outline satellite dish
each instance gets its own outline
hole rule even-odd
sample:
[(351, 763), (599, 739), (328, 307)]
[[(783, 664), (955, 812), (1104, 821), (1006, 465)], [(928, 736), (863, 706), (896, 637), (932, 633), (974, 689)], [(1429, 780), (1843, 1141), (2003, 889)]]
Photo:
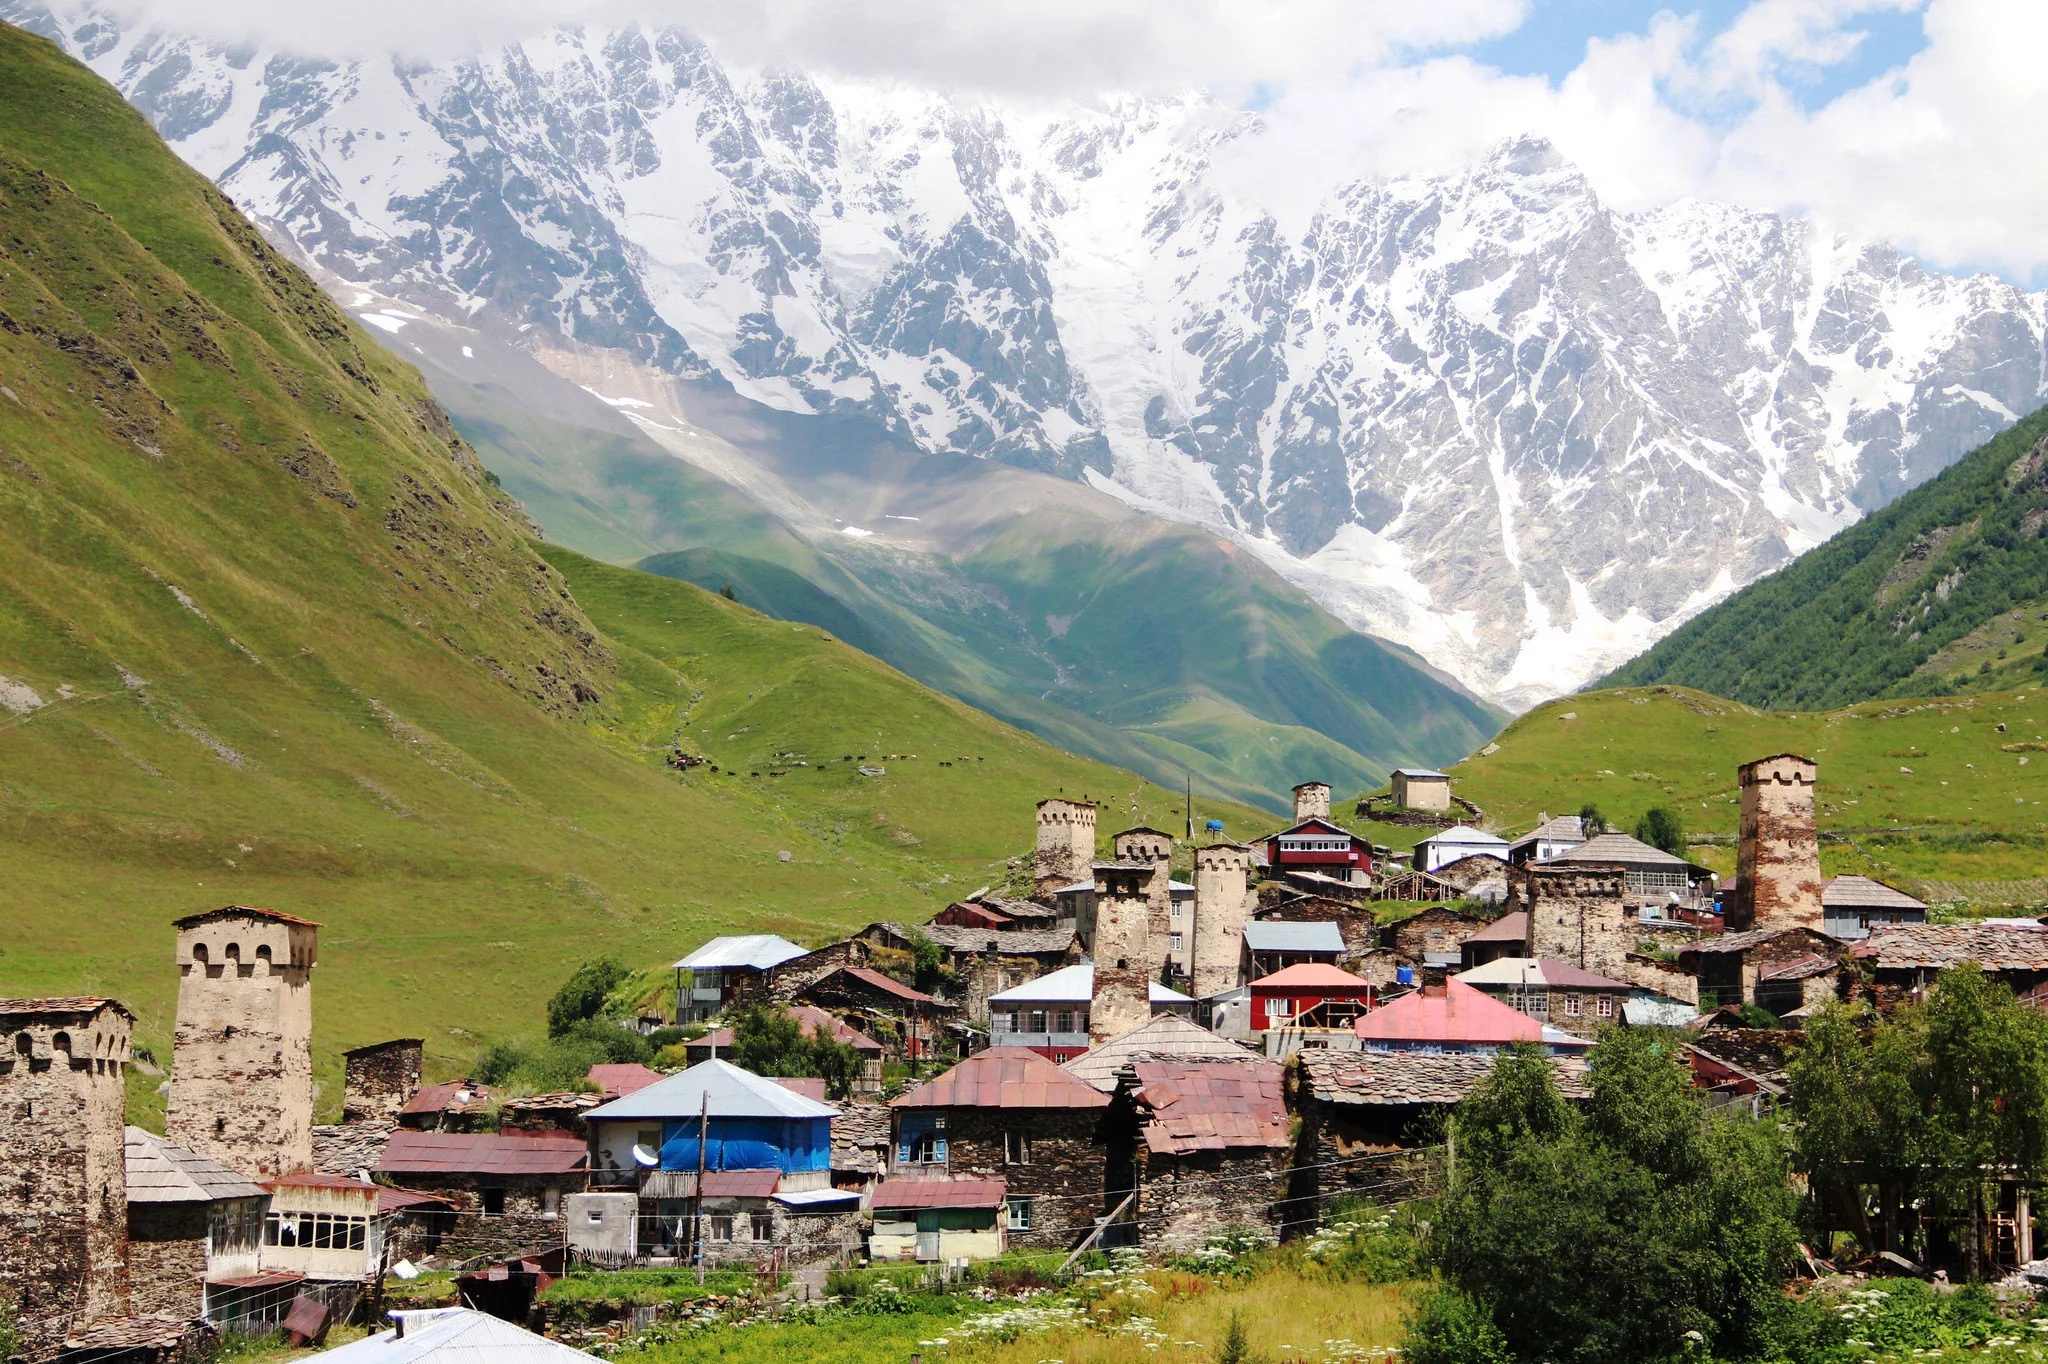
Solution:
[(652, 1169), (660, 1164), (660, 1156), (643, 1145), (635, 1144), (632, 1149), (632, 1155), (637, 1164)]

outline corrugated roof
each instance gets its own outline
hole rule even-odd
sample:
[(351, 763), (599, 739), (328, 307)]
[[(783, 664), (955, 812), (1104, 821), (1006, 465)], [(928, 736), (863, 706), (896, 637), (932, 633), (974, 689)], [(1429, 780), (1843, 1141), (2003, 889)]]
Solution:
[(1251, 982), (1254, 992), (1264, 991), (1273, 992), (1326, 990), (1362, 993), (1372, 987), (1369, 981), (1326, 963), (1298, 963)]
[(806, 1208), (842, 1205), (849, 1209), (858, 1208), (862, 1195), (856, 1190), (832, 1188), (818, 1188), (798, 1191), (779, 1191), (773, 1195), (774, 1200), (787, 1206)]
[(1019, 1109), (1098, 1108), (1108, 1105), (1108, 1097), (1038, 1053), (1020, 1047), (993, 1047), (967, 1059), (925, 1084), (892, 1101), (891, 1108), (994, 1107)]
[[(1054, 971), (989, 997), (989, 1003), (1082, 1003), (1092, 1000), (1094, 992), (1094, 968), (1092, 963), (1084, 962)], [(1148, 1000), (1153, 1004), (1193, 1003), (1191, 998), (1154, 981), (1148, 986)]]
[(1582, 817), (1575, 815), (1557, 816), (1543, 823), (1529, 833), (1513, 841), (1511, 846), (1518, 849), (1539, 841), (1582, 841), (1586, 838)]
[(827, 1096), (827, 1081), (819, 1077), (772, 1077), (777, 1084), (793, 1092), (823, 1103)]
[(881, 1210), (963, 1208), (992, 1208), (1002, 1204), (1007, 1194), (1006, 1181), (1002, 1179), (890, 1178), (882, 1181), (876, 1188), (870, 1201), (871, 1208)]
[(623, 1097), (664, 1079), (663, 1073), (637, 1063), (599, 1063), (588, 1068), (587, 1077), (606, 1097)]
[(832, 1106), (800, 1096), (769, 1080), (719, 1059), (709, 1059), (625, 1097), (603, 1105), (585, 1115), (588, 1121), (655, 1118), (684, 1118), (698, 1116), (707, 1095), (709, 1116), (725, 1118), (761, 1117), (792, 1119), (831, 1118), (838, 1112)]
[(538, 1131), (516, 1135), (501, 1133), (450, 1133), (402, 1129), (392, 1134), (377, 1169), (389, 1174), (452, 1173), (531, 1175), (566, 1173), (586, 1168), (587, 1141), (573, 1133)]
[(179, 928), (193, 926), (224, 917), (251, 917), (269, 921), (316, 928), (321, 927), (319, 923), (286, 913), (259, 907), (236, 905), (227, 905), (174, 920), (172, 927)]
[[(1480, 1053), (1373, 1052), (1308, 1049), (1297, 1054), (1306, 1087), (1317, 1100), (1328, 1103), (1382, 1106), (1445, 1105), (1459, 1103), (1491, 1074), (1497, 1057)], [(1570, 1100), (1586, 1097), (1586, 1063), (1578, 1057), (1550, 1057), (1550, 1063), (1561, 1094)]]
[(703, 969), (748, 968), (763, 970), (807, 954), (807, 949), (772, 934), (717, 936), (674, 964), (675, 969)]
[(1158, 1014), (1143, 1024), (1115, 1036), (1063, 1064), (1062, 1069), (1105, 1093), (1115, 1090), (1121, 1070), (1135, 1061), (1235, 1061), (1242, 1063), (1258, 1060), (1257, 1054), (1241, 1044), (1203, 1028), (1180, 1014)]
[[(862, 1051), (881, 1053), (882, 1045), (823, 1009), (811, 1005), (796, 1004), (787, 1006), (787, 1012), (796, 1018), (806, 1033), (819, 1033)], [(896, 987), (892, 993), (916, 1002), (938, 1002), (867, 968), (843, 968), (832, 975), (863, 973), (856, 977), (874, 985), (868, 977), (873, 976)], [(734, 1032), (731, 1027), (717, 1029), (708, 1039), (701, 1038), (688, 1044), (692, 1048), (704, 1046), (727, 1050), (733, 1045)], [(657, 1072), (649, 1072), (657, 1082), (662, 1076)], [(597, 1068), (593, 1068), (592, 1079), (596, 1079)]]
[(595, 1357), (525, 1330), (516, 1325), (468, 1308), (446, 1308), (404, 1313), (405, 1335), (400, 1340), (394, 1328), (324, 1352), (322, 1364), (415, 1364), (429, 1360), (436, 1364), (565, 1364), (569, 1359), (589, 1361)]
[(1502, 848), (1508, 847), (1508, 841), (1500, 836), (1472, 826), (1459, 825), (1442, 830), (1421, 841), (1433, 845), (1445, 845)]
[(1926, 911), (1929, 907), (1925, 903), (1887, 884), (1859, 875), (1841, 875), (1827, 881), (1822, 894), (1823, 908), (1878, 908)]
[(379, 1213), (392, 1213), (418, 1207), (431, 1206), (437, 1209), (459, 1210), (459, 1202), (453, 1199), (422, 1192), (385, 1187), (381, 1187), (377, 1197), (377, 1209)]
[(1452, 977), (1441, 996), (1419, 989), (1357, 1019), (1354, 1033), (1365, 1040), (1481, 1044), (1503, 1044), (1516, 1041), (1541, 1042), (1542, 1026), (1537, 1020), (1497, 1000), (1461, 980)]
[(1147, 1148), (1158, 1153), (1178, 1154), (1242, 1147), (1286, 1148), (1290, 1143), (1288, 1115), (1282, 1093), (1283, 1071), (1281, 1065), (1263, 1061), (1247, 1064), (1224, 1061), (1211, 1063), (1141, 1062), (1134, 1067), (1137, 1087), (1134, 1098), (1150, 1114), (1142, 1129)]
[(1563, 853), (1543, 861), (1540, 865), (1552, 865), (1560, 863), (1597, 863), (1675, 867), (1693, 867), (1690, 862), (1622, 833), (1608, 832), (1596, 836)]
[(202, 1202), (263, 1197), (265, 1190), (246, 1177), (138, 1127), (128, 1125), (124, 1130), (124, 1159), (126, 1175), (126, 1200), (130, 1203), (173, 1202)]
[(1614, 980), (1558, 959), (1519, 957), (1502, 957), (1457, 974), (1456, 979), (1474, 987), (1523, 985), (1559, 989), (1600, 990), (1628, 990), (1632, 988), (1628, 983)]
[[(943, 1005), (943, 1001), (894, 979), (881, 972), (867, 967), (854, 966), (843, 968), (843, 973), (870, 986), (910, 1003), (933, 1005)], [(871, 1045), (880, 1046), (867, 1039)]]
[(1492, 923), (1465, 938), (1465, 943), (1525, 943), (1528, 937), (1529, 917), (1527, 911), (1516, 911), (1504, 915)]
[(414, 1093), (400, 1112), (410, 1115), (436, 1114), (449, 1111), (466, 1113), (470, 1108), (488, 1105), (500, 1094), (496, 1089), (465, 1079), (422, 1087)]
[(1243, 933), (1247, 945), (1255, 952), (1325, 952), (1335, 955), (1341, 954), (1345, 946), (1339, 925), (1333, 922), (1296, 922), (1259, 920), (1244, 924)]
[(1989, 971), (2048, 971), (2048, 932), (2043, 927), (1907, 924), (1886, 927), (1850, 949), (1855, 958), (1872, 962), (1877, 969), (1940, 969), (1973, 960)]
[(1441, 779), (1448, 780), (1447, 774), (1433, 769), (1409, 768), (1394, 768), (1392, 775), (1398, 775), (1413, 779)]

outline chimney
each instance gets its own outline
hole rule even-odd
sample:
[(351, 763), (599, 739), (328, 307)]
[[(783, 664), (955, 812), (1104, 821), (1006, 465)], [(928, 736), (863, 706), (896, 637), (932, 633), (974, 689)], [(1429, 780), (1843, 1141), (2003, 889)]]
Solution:
[(1326, 783), (1308, 782), (1293, 787), (1294, 805), (1294, 820), (1297, 824), (1310, 819), (1329, 819), (1331, 806), (1331, 789)]
[(1447, 996), (1447, 972), (1445, 968), (1434, 966), (1424, 966), (1421, 976), (1421, 994), (1427, 998), (1442, 998)]

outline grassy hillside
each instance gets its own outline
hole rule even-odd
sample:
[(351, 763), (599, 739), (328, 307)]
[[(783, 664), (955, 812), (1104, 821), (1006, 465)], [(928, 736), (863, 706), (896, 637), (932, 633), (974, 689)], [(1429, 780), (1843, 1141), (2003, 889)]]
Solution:
[(2027, 418), (1923, 485), (1789, 565), (1709, 610), (1609, 677), (1605, 685), (1681, 684), (1764, 706), (1818, 709), (1881, 697), (2007, 691), (2048, 681), (2048, 409)]
[(1493, 827), (1513, 835), (1533, 827), (1540, 813), (1573, 813), (1592, 802), (1612, 824), (1627, 829), (1652, 805), (1675, 808), (1692, 836), (1712, 840), (1695, 847), (1694, 856), (1725, 873), (1732, 872), (1738, 813), (1735, 769), (1743, 761), (1789, 750), (1818, 762), (1824, 869), (1876, 876), (1935, 900), (1982, 906), (2048, 905), (2048, 688), (1993, 695), (1867, 703), (1823, 713), (1770, 712), (1674, 686), (1599, 691), (1552, 701), (1514, 722), (1487, 748), (1451, 769), (1456, 792), (1485, 808)]
[(1274, 793), (1312, 775), (1346, 786), (1373, 783), (1399, 762), (1446, 762), (1471, 749), (1504, 718), (1392, 646), (1352, 632), (1250, 556), (1197, 528), (1139, 514), (1090, 489), (985, 461), (916, 451), (864, 421), (768, 412), (709, 385), (655, 384), (644, 373), (594, 372), (585, 380), (615, 407), (486, 336), (381, 309), (389, 346), (419, 361), (488, 465), (562, 544), (715, 589), (729, 582), (760, 610), (831, 630), (934, 687), (1075, 750), (1177, 783), (1184, 768), (1219, 794), (1278, 807)]
[[(0, 994), (112, 992), (139, 1010), (143, 1044), (163, 1048), (175, 992), (170, 919), (225, 902), (267, 904), (324, 922), (315, 1006), (317, 1061), (331, 1096), (341, 1048), (416, 1031), (445, 1068), (490, 1033), (534, 1026), (537, 999), (582, 959), (607, 950), (636, 963), (664, 963), (718, 930), (768, 928), (811, 940), (876, 917), (915, 917), (993, 877), (1031, 842), (1030, 801), (1059, 789), (1107, 800), (1110, 829), (1128, 816), (1173, 828), (1179, 796), (1057, 749), (926, 689), (852, 648), (682, 584), (535, 547), (519, 508), (490, 482), (414, 373), (373, 344), (100, 82), (41, 41), (0, 25), (0, 730), (0, 859), (9, 887)], [(671, 772), (664, 757), (677, 742), (721, 768)], [(1241, 833), (1264, 817), (1232, 806), (1211, 811)], [(862, 778), (849, 754), (886, 769)]]

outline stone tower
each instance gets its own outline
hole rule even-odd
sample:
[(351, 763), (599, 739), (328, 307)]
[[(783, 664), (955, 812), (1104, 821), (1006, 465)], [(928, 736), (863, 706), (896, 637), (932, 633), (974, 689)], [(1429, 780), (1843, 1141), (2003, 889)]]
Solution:
[(1736, 883), (1725, 916), (1728, 929), (1804, 927), (1820, 930), (1823, 924), (1822, 895), (1824, 884), (1819, 863), (1815, 804), (1817, 765), (1796, 754), (1781, 754), (1748, 763), (1739, 768), (1740, 814)]
[(1034, 860), (1034, 893), (1043, 896), (1060, 887), (1089, 880), (1095, 857), (1097, 806), (1089, 802), (1050, 798), (1039, 802), (1036, 808), (1036, 846)]
[(1148, 972), (1150, 906), (1148, 887), (1155, 868), (1150, 862), (1114, 862), (1094, 864), (1096, 912), (1089, 945), (1093, 962), (1093, 994), (1089, 1017), (1091, 1046), (1144, 1023), (1150, 1016), (1150, 988), (1153, 976)]
[(1530, 917), (1526, 956), (1557, 959), (1621, 982), (1629, 979), (1627, 956), (1636, 946), (1637, 928), (1626, 901), (1626, 871), (1620, 865), (1530, 865), (1512, 878), (1508, 910), (1526, 909)]
[(344, 1051), (344, 1079), (343, 1122), (354, 1122), (374, 1119), (395, 1122), (408, 1101), (421, 1085), (423, 1069), (423, 1039), (406, 1037)]
[(1141, 825), (1116, 834), (1113, 839), (1114, 857), (1118, 862), (1150, 864), (1152, 872), (1144, 887), (1148, 908), (1146, 970), (1150, 979), (1161, 980), (1169, 965), (1169, 934), (1182, 928), (1171, 922), (1171, 857), (1175, 841), (1171, 835)]
[(124, 1136), (124, 1079), (134, 1018), (121, 1003), (104, 998), (0, 999), (0, 1189), (0, 1310), (10, 1311), (31, 1357), (39, 1357), (81, 1327), (130, 1312)]
[(270, 910), (231, 906), (178, 920), (176, 956), (181, 974), (166, 1132), (171, 1142), (249, 1176), (270, 1177), (306, 1170), (312, 1166), (311, 972), (315, 963), (318, 924)]
[(1294, 807), (1294, 822), (1298, 824), (1310, 819), (1330, 819), (1331, 789), (1327, 784), (1319, 782), (1308, 782), (1293, 787)]
[(1256, 906), (1256, 894), (1251, 885), (1252, 853), (1248, 847), (1220, 842), (1198, 849), (1195, 854), (1195, 914), (1190, 991), (1199, 1000), (1238, 986), (1242, 955), (1242, 933)]

